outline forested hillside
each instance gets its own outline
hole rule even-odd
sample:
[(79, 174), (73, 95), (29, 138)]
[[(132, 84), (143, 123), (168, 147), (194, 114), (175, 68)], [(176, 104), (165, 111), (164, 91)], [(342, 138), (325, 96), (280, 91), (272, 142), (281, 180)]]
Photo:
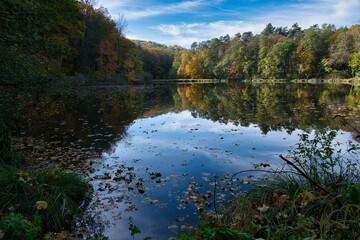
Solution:
[(96, 8), (88, 1), (64, 0), (60, 1), (48, 0), (31, 0), (27, 1), (11, 0), (3, 0), (0, 4), (0, 85), (33, 86), (55, 83), (62, 83), (69, 79), (78, 84), (111, 82), (120, 83), (145, 81), (153, 79), (188, 78), (246, 79), (261, 78), (267, 79), (282, 78), (322, 78), (327, 77), (348, 78), (360, 75), (360, 25), (354, 25), (349, 28), (343, 27), (336, 30), (335, 26), (326, 24), (321, 27), (315, 25), (307, 29), (301, 29), (296, 23), (290, 28), (273, 26), (269, 23), (261, 34), (255, 35), (251, 32), (239, 33), (232, 37), (228, 35), (197, 43), (193, 43), (190, 50), (175, 46), (170, 47), (152, 42), (130, 40), (123, 34), (127, 23), (121, 15), (115, 22), (104, 7)]
[(31, 0), (27, 1), (5, 0), (0, 3), (0, 20), (1, 24), (0, 31), (0, 85), (17, 85), (18, 86), (44, 84), (64, 81), (69, 76), (75, 76), (79, 84), (83, 84), (90, 79), (99, 82), (110, 81), (119, 82), (124, 80), (133, 81), (155, 78), (167, 78), (172, 64), (175, 48), (161, 47), (154, 45), (147, 45), (143, 47), (125, 37), (124, 32), (126, 21), (121, 17), (116, 21), (111, 19), (105, 7), (96, 8), (88, 1), (64, 0), (60, 1), (48, 0)]

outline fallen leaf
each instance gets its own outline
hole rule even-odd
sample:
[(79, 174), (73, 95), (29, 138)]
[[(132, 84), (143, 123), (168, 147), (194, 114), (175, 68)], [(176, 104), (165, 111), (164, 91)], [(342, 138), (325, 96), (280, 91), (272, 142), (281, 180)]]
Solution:
[(257, 209), (262, 213), (263, 213), (269, 210), (270, 207), (265, 205), (264, 203), (262, 207), (258, 207)]
[(121, 219), (122, 218), (120, 214), (119, 215), (113, 216), (113, 220), (117, 221)]
[(44, 201), (38, 201), (37, 200), (36, 205), (37, 210), (47, 209), (48, 205), (48, 203)]

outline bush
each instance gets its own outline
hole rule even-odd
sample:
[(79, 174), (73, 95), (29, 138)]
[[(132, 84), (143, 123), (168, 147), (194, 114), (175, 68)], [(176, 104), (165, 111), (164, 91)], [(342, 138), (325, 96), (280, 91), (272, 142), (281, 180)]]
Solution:
[(0, 220), (0, 234), (4, 234), (3, 235), (2, 239), (20, 240), (24, 239), (29, 240), (38, 239), (40, 233), (41, 227), (41, 217), (35, 214), (33, 222), (27, 219), (21, 214), (11, 212), (7, 216)]
[(0, 170), (0, 189), (3, 189), (0, 193), (0, 205), (2, 214), (12, 211), (22, 214), (29, 219), (38, 212), (43, 219), (43, 229), (49, 231), (59, 231), (66, 227), (70, 227), (74, 216), (80, 211), (79, 207), (84, 199), (89, 187), (79, 176), (73, 173), (65, 173), (53, 169), (41, 170), (37, 169), (21, 170), (10, 167), (2, 167)]

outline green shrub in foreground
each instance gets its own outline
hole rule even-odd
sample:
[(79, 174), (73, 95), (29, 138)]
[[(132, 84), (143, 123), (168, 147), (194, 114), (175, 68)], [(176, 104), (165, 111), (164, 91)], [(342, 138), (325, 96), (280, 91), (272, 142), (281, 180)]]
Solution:
[(22, 170), (10, 167), (2, 167), (0, 170), (0, 214), (3, 216), (11, 212), (20, 213), (28, 219), (32, 219), (34, 215), (38, 214), (43, 220), (42, 226), (44, 231), (59, 231), (70, 226), (74, 216), (79, 212), (79, 207), (83, 201), (90, 186), (82, 180), (79, 176), (73, 173), (66, 173), (52, 169), (36, 169)]
[(33, 222), (25, 218), (22, 214), (12, 212), (0, 220), (0, 233), (3, 234), (4, 239), (19, 240), (25, 239), (30, 240), (38, 239), (40, 234), (41, 226), (41, 217), (35, 214)]

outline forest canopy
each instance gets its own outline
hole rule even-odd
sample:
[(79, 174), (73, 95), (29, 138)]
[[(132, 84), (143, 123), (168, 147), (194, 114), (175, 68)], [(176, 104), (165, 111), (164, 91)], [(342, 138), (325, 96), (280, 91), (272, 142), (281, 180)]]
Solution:
[(273, 27), (270, 22), (261, 33), (255, 35), (251, 32), (239, 33), (232, 37), (228, 35), (198, 43), (194, 42), (191, 46), (191, 50), (183, 51), (175, 57), (173, 68), (177, 70), (177, 76), (181, 78), (193, 78), (246, 79), (261, 78), (265, 79), (294, 78), (322, 78), (326, 77), (347, 78), (360, 76), (360, 25), (354, 25), (349, 28), (345, 27), (336, 29), (334, 25), (326, 24), (320, 26), (314, 25), (307, 29), (302, 29), (295, 23), (291, 28), (283, 27)]
[(231, 37), (228, 35), (201, 42), (194, 42), (189, 50), (176, 46), (167, 46), (156, 43), (129, 39), (125, 37), (126, 20), (121, 16), (116, 20), (112, 19), (105, 7), (95, 8), (90, 1), (65, 0), (61, 1), (47, 0), (3, 0), (0, 4), (0, 85), (31, 86), (60, 83), (70, 78), (78, 84), (111, 82), (118, 83), (145, 81), (153, 79), (167, 79), (184, 78), (231, 79), (236, 80), (260, 78), (266, 79), (317, 78), (331, 77), (340, 78), (360, 77), (360, 25), (336, 29), (335, 25), (325, 24), (321, 26), (315, 25), (304, 30), (296, 24), (291, 27), (273, 27), (270, 22), (259, 35), (251, 32), (238, 33)]

